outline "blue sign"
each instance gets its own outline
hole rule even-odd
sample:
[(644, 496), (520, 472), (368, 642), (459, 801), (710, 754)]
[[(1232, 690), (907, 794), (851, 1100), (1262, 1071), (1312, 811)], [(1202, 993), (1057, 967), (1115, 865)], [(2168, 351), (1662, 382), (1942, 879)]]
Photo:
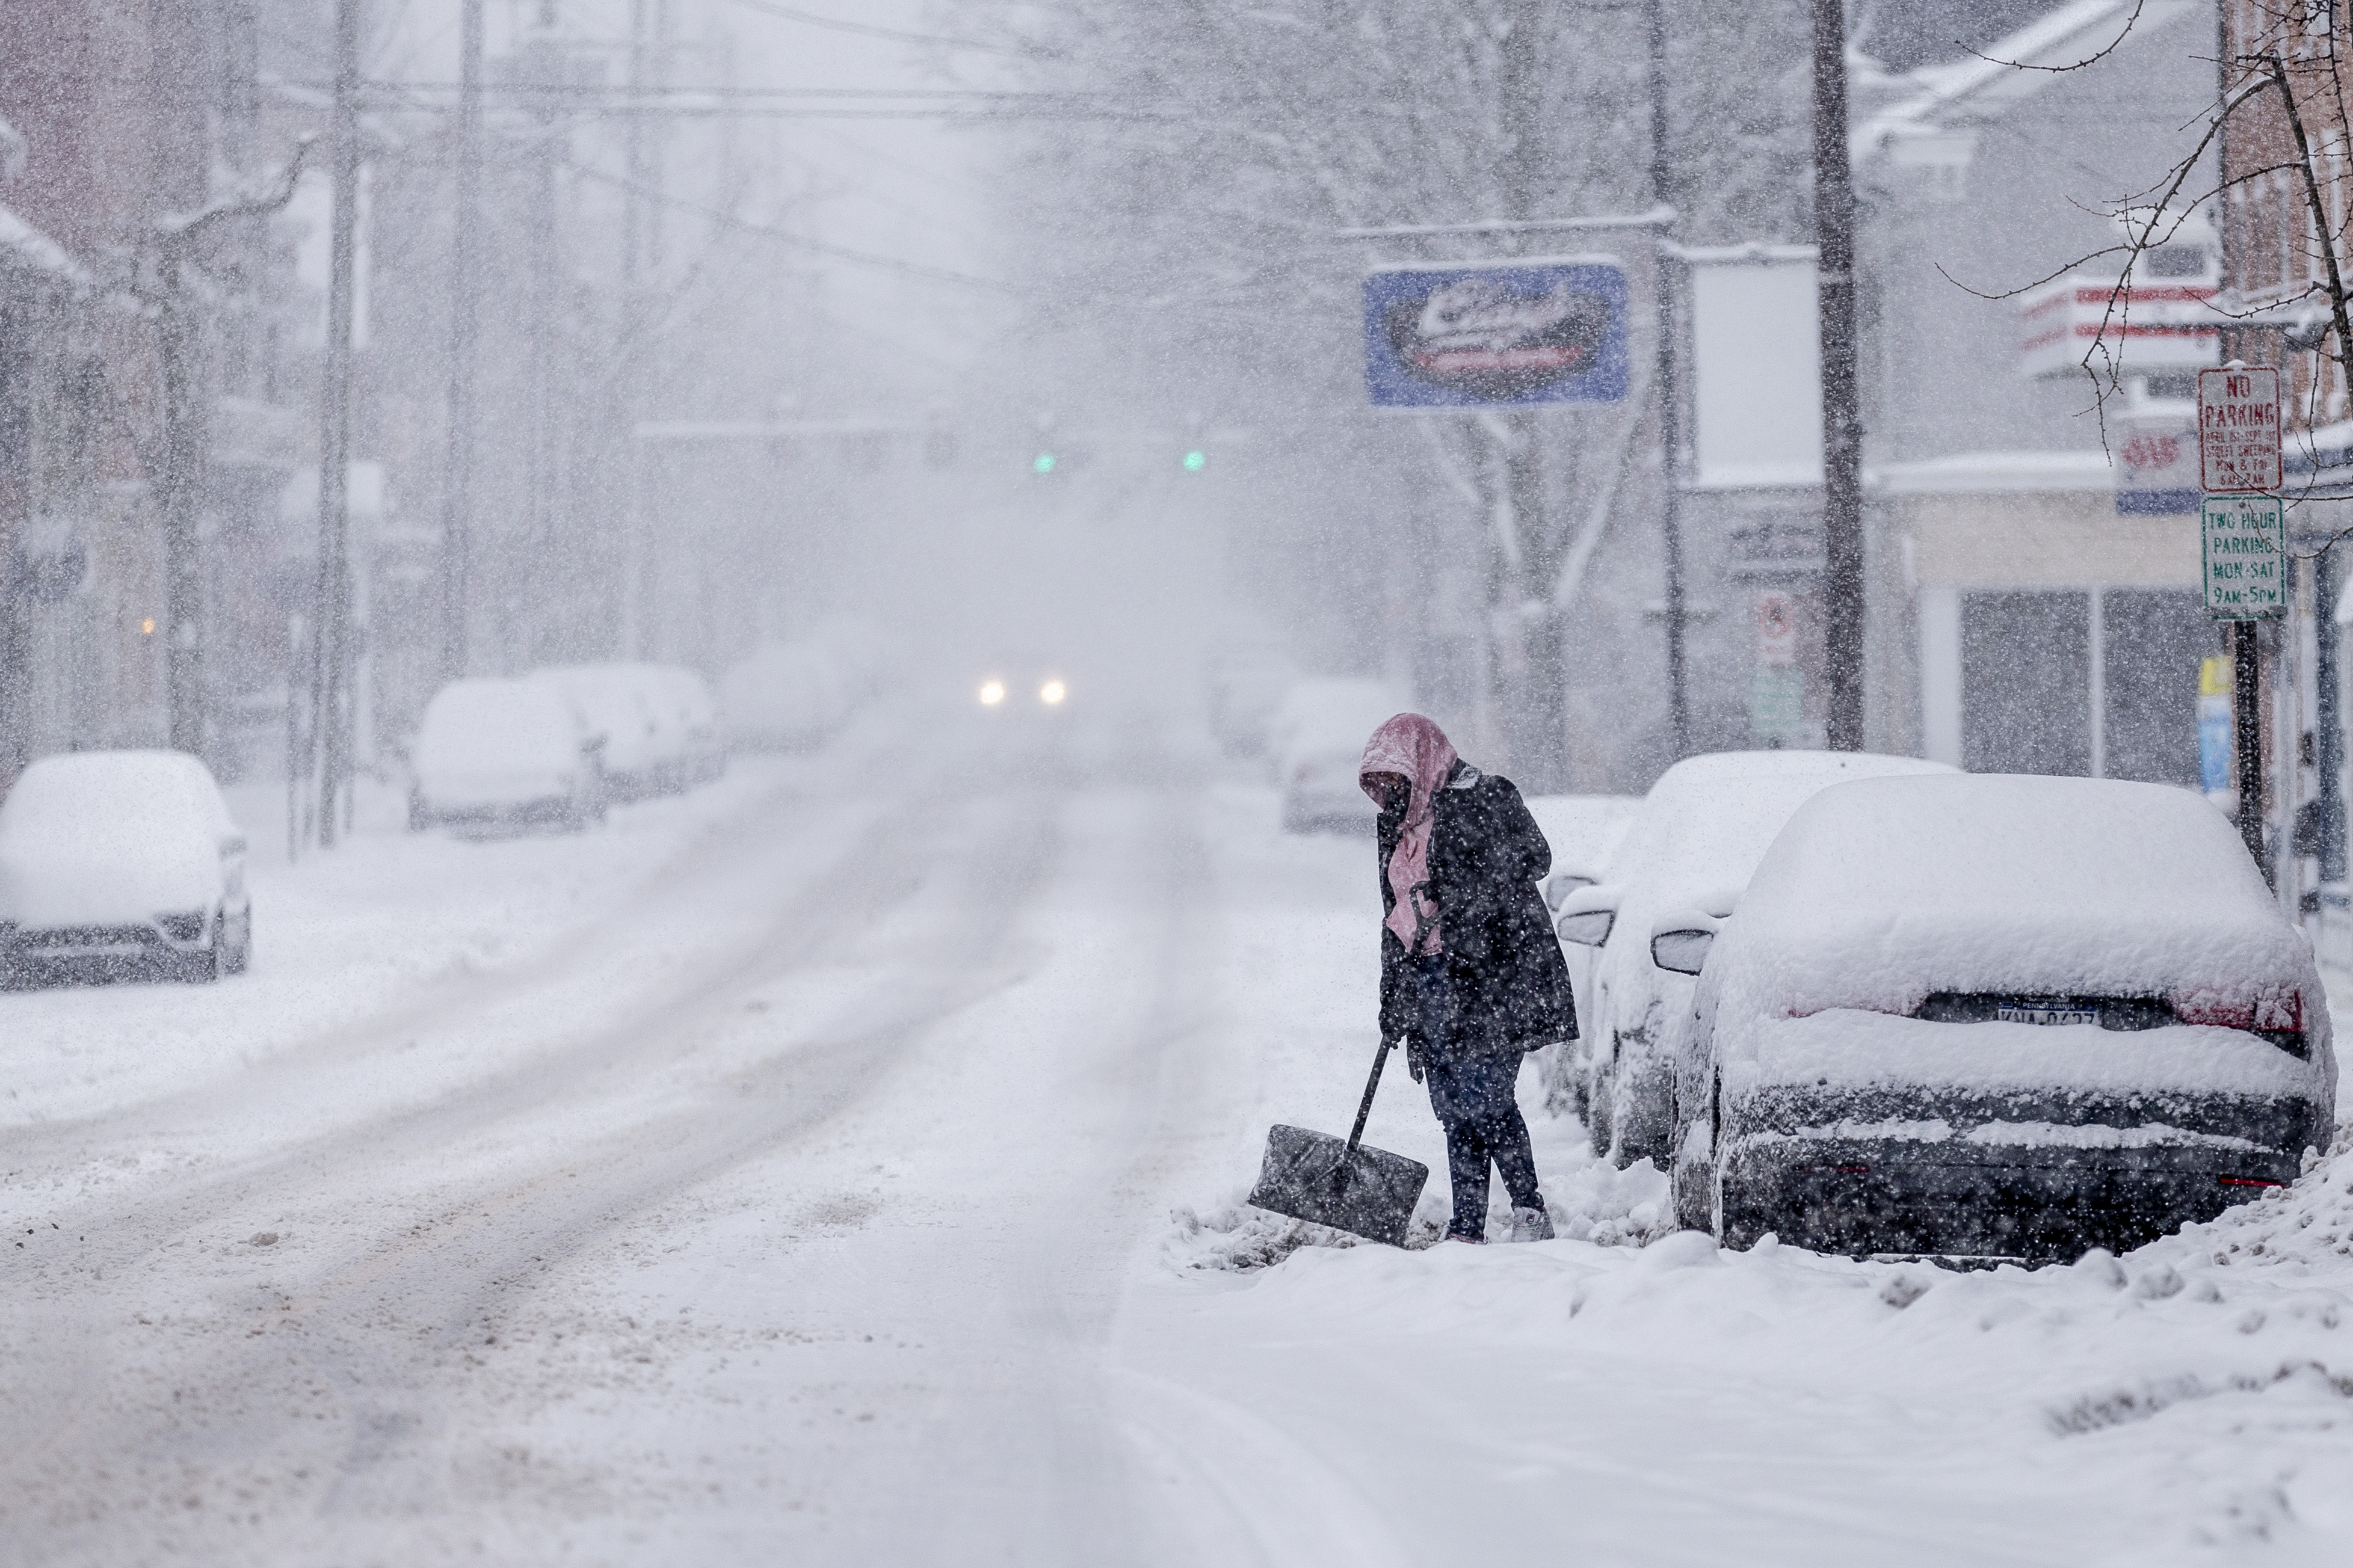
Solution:
[(1630, 381), (1626, 282), (1623, 268), (1610, 262), (1536, 263), (1398, 269), (1371, 274), (1364, 286), (1366, 380), (1371, 404), (1387, 407), (1466, 407), (1610, 404), (1624, 400)]

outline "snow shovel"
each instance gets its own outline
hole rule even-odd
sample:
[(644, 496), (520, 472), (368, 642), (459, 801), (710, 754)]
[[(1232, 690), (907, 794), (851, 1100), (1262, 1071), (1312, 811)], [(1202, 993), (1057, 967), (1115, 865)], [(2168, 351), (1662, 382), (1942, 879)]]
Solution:
[(1364, 1145), (1360, 1142), (1391, 1045), (1382, 1040), (1349, 1138), (1345, 1141), (1308, 1130), (1277, 1124), (1271, 1129), (1261, 1175), (1248, 1203), (1300, 1220), (1324, 1225), (1394, 1246), (1401, 1246), (1429, 1174), (1428, 1166), (1404, 1157)]

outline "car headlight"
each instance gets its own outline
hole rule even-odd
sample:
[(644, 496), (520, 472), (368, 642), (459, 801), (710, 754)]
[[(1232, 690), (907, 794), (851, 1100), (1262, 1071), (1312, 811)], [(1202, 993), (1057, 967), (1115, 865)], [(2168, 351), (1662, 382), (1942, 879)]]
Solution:
[(1002, 680), (990, 679), (984, 682), (978, 689), (978, 699), (982, 705), (991, 707), (1001, 704), (1006, 696), (1006, 686)]
[(1067, 694), (1066, 683), (1057, 678), (1044, 682), (1039, 690), (1039, 700), (1048, 706), (1058, 705), (1063, 701)]

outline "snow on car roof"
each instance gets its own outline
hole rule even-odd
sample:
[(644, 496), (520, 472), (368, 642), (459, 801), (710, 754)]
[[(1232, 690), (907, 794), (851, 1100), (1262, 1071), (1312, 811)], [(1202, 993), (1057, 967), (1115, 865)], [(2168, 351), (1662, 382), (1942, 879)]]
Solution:
[(187, 822), (210, 831), (232, 826), (210, 774), (200, 761), (185, 753), (159, 750), (126, 750), (56, 754), (37, 760), (19, 777), (0, 811), (0, 834), (52, 831), (62, 825), (105, 822)]
[(1894, 774), (1951, 773), (1949, 766), (1913, 758), (1876, 754), (1800, 751), (1758, 751), (1707, 754), (1678, 763), (1655, 783), (1612, 856), (1609, 880), (1637, 879), (1651, 903), (1736, 896), (1792, 814), (1822, 789), (1861, 778)]
[(1756, 872), (1726, 942), (1725, 1002), (1784, 1016), (1852, 1005), (1907, 1012), (1935, 991), (2159, 995), (2199, 982), (2268, 989), (2312, 983), (2310, 952), (2282, 916), (2228, 821), (2201, 797), (2171, 786), (2076, 778), (1959, 775), (1862, 779), (1820, 792), (1794, 815)]

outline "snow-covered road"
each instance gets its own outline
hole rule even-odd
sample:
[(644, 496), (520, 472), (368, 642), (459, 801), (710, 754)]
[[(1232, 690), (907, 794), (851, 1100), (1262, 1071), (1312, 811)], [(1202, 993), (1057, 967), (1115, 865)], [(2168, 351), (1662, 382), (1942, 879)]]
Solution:
[[(1962, 1277), (1651, 1237), (1662, 1183), (1594, 1166), (1571, 1125), (1541, 1123), (1539, 1152), (1565, 1238), (1521, 1248), (1314, 1248), (1237, 1206), (1270, 1120), (1344, 1127), (1368, 1051), (1370, 874), (1362, 843), (1277, 836), (1268, 794), (1128, 735), (1084, 748), (1037, 734), (992, 744), (947, 723), (855, 732), (824, 758), (756, 761), (694, 796), (625, 808), (604, 834), (488, 844), (398, 835), (385, 814), (333, 856), (258, 868), (256, 972), (212, 989), (138, 986), (0, 995), (0, 1563), (1452, 1563), (1511, 1551), (1605, 1563), (2342, 1562), (2353, 1536), (2353, 1158), (2207, 1235), (2069, 1269)], [(1371, 1141), (1439, 1164), (1436, 1126), (1401, 1075), (1376, 1110)]]

